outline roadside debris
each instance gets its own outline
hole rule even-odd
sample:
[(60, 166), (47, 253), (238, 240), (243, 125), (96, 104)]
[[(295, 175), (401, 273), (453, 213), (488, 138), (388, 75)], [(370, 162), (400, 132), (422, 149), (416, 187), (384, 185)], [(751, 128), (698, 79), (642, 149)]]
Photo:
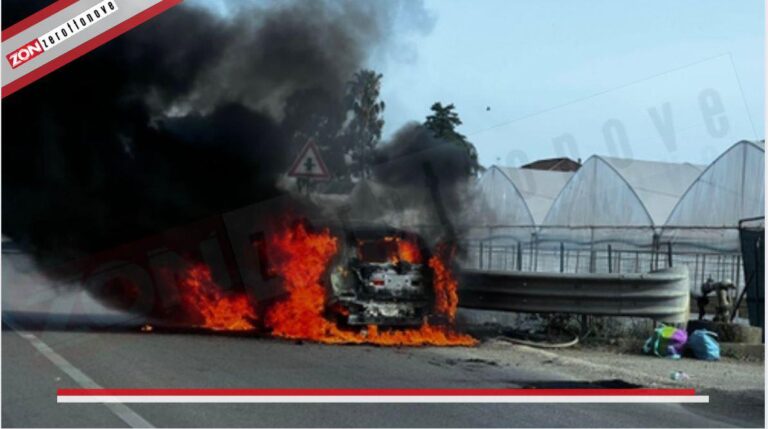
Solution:
[(685, 344), (687, 340), (687, 335), (685, 331), (671, 326), (661, 326), (655, 330), (652, 336), (647, 339), (642, 349), (644, 354), (654, 354), (660, 357), (666, 357), (674, 359), (680, 359)]
[(674, 381), (682, 381), (689, 380), (690, 376), (686, 373), (682, 371), (675, 371), (670, 374), (670, 379)]
[(642, 349), (643, 353), (674, 359), (681, 359), (684, 350), (689, 350), (694, 357), (701, 360), (715, 361), (720, 359), (720, 346), (717, 340), (718, 335), (714, 332), (703, 329), (698, 329), (692, 332), (690, 336), (687, 335), (685, 330), (679, 329), (669, 326), (662, 326), (657, 328), (651, 337), (647, 339)]
[(704, 329), (700, 329), (693, 332), (689, 338), (687, 344), (687, 348), (689, 348), (697, 359), (712, 361), (720, 359), (720, 347), (716, 339), (718, 334)]
[(145, 324), (140, 327), (141, 332), (152, 332), (153, 330), (153, 326), (149, 324)]
[(501, 337), (502, 340), (512, 343), (522, 345), (539, 348), (553, 349), (560, 348), (565, 348), (570, 347), (576, 345), (579, 341), (578, 336), (574, 336), (573, 339), (565, 341), (559, 342), (552, 342), (551, 340), (539, 341), (535, 341), (516, 338), (510, 337)]

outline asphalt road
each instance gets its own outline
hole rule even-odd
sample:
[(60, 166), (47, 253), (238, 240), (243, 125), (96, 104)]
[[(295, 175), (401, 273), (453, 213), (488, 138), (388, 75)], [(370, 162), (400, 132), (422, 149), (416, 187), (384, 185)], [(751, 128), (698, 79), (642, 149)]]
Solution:
[[(386, 348), (362, 346), (328, 346), (304, 342), (298, 343), (265, 338), (170, 332), (140, 333), (133, 327), (114, 329), (93, 329), (92, 319), (67, 318), (61, 325), (48, 316), (5, 311), (2, 335), (2, 425), (6, 427), (101, 427), (151, 424), (158, 427), (319, 426), (502, 427), (701, 427), (743, 425), (762, 426), (762, 421), (741, 421), (712, 413), (711, 404), (668, 405), (498, 404), (445, 405), (441, 404), (279, 405), (244, 404), (240, 405), (208, 404), (177, 405), (159, 404), (130, 404), (117, 407), (98, 404), (56, 404), (56, 389), (89, 386), (91, 382), (101, 387), (124, 388), (162, 387), (166, 388), (343, 387), (399, 388), (406, 387), (519, 387), (545, 384), (549, 387), (573, 386), (574, 380), (557, 379), (545, 370), (524, 370), (467, 359), (465, 349), (407, 348)], [(46, 356), (50, 351), (61, 357), (53, 362)], [(19, 330), (9, 329), (8, 321)]]

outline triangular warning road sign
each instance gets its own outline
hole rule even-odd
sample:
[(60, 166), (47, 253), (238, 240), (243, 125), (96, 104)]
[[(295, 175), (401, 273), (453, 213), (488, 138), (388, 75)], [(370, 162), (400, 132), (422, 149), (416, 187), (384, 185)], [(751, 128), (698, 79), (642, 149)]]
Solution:
[(290, 169), (288, 175), (292, 177), (301, 177), (319, 179), (330, 179), (330, 175), (325, 165), (320, 156), (320, 152), (313, 139), (310, 139), (300, 152)]

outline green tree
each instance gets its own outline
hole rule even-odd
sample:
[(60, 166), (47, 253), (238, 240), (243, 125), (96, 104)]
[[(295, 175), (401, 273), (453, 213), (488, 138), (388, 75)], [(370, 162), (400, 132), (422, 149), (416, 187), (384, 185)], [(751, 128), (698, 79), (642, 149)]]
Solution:
[(467, 140), (465, 136), (456, 131), (456, 127), (462, 124), (457, 112), (454, 111), (455, 107), (452, 103), (444, 106), (440, 102), (436, 102), (431, 106), (432, 114), (427, 117), (424, 126), (433, 132), (433, 135), (437, 138), (462, 147), (466, 152), (469, 161), (467, 175), (474, 176), (481, 172), (485, 169), (478, 163), (478, 155), (475, 146)]
[(382, 75), (372, 70), (363, 69), (357, 72), (348, 84), (346, 97), (348, 109), (352, 112), (353, 116), (347, 128), (348, 138), (348, 150), (353, 161), (352, 172), (363, 178), (371, 177), (370, 165), (371, 157), (376, 146), (380, 140), (384, 121), (382, 117), (385, 107), (385, 103), (379, 100), (381, 85)]

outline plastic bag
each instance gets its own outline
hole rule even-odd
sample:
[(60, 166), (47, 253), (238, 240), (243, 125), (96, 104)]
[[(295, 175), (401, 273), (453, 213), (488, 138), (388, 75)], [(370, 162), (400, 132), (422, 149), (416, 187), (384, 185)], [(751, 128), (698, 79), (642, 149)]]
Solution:
[(643, 352), (647, 354), (654, 354), (660, 357), (668, 357), (674, 359), (679, 359), (687, 340), (687, 334), (684, 330), (669, 326), (662, 326), (657, 328), (651, 337), (647, 339), (643, 347)]
[(694, 330), (688, 340), (687, 347), (690, 348), (696, 358), (704, 360), (712, 361), (720, 359), (720, 346), (716, 339), (718, 334), (704, 329)]

